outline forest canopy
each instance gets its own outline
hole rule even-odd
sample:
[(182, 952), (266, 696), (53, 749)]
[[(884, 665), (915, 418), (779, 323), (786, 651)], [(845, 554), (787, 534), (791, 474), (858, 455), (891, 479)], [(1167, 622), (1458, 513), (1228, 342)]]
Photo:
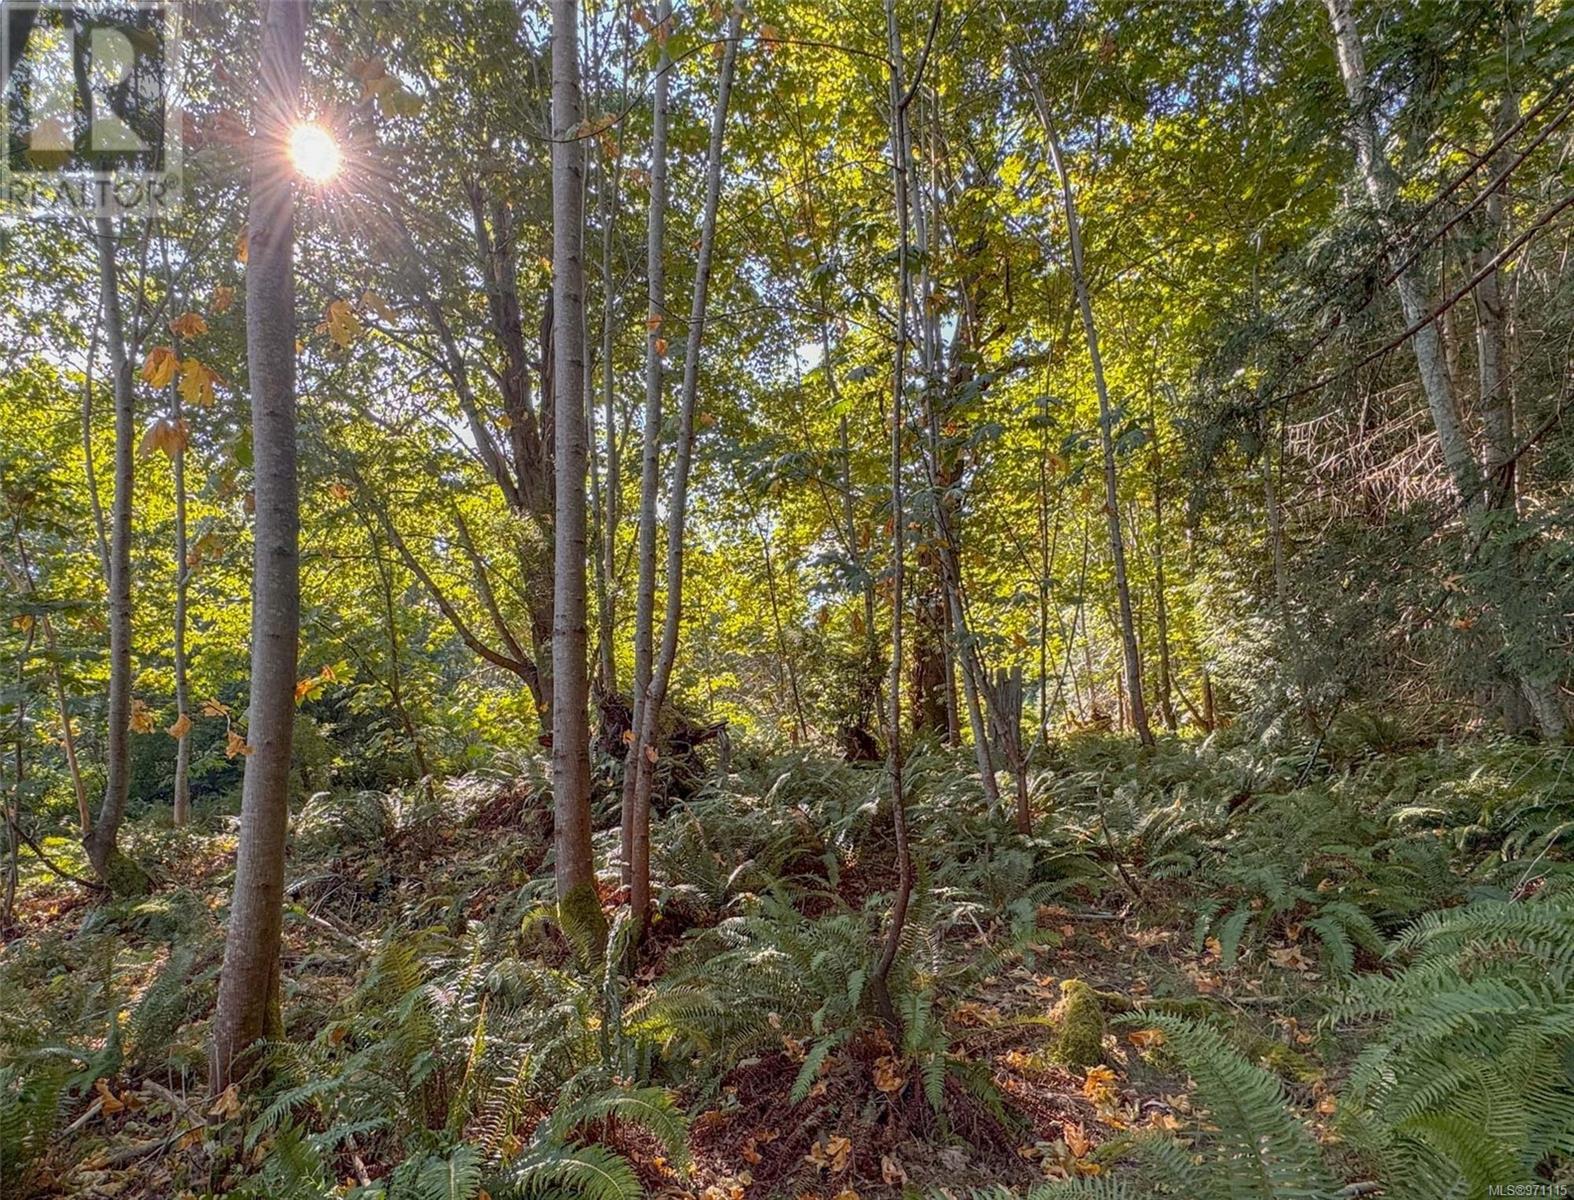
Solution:
[(0, 355), (0, 1196), (792, 1199), (1563, 1195), (1574, 1182), (1574, 792), (1568, 719), (1574, 672), (1574, 223), (1574, 8), (1549, 0), (1009, 0), (978, 6), (939, 0), (244, 0), (1, 0)]

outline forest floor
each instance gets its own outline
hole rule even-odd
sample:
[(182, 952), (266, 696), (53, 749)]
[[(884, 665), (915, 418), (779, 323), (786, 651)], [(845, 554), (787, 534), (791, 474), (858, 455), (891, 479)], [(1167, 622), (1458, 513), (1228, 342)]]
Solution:
[[(1239, 903), (1227, 921), (1183, 861), (1167, 864), (1171, 837), (1102, 813), (1103, 848), (1084, 829), (1015, 846), (988, 833), (989, 871), (1011, 908), (988, 902), (989, 878), (964, 882), (939, 848), (960, 841), (933, 803), (917, 802), (920, 854), (933, 904), (919, 904), (902, 1030), (838, 1011), (840, 989), (861, 987), (860, 969), (840, 970), (830, 940), (799, 962), (809, 996), (797, 1010), (761, 1003), (746, 1041), (674, 1034), (638, 1070), (669, 1089), (686, 1116), (684, 1154), (637, 1123), (602, 1117), (579, 1134), (625, 1157), (647, 1194), (712, 1200), (873, 1200), (907, 1194), (964, 1196), (980, 1186), (1093, 1175), (1109, 1170), (1111, 1148), (1138, 1131), (1181, 1132), (1200, 1125), (1189, 1076), (1142, 1013), (1179, 1013), (1224, 1026), (1244, 1057), (1276, 1078), (1286, 1100), (1335, 1162), (1342, 1158), (1335, 1096), (1348, 1063), (1348, 1032), (1320, 1020), (1336, 978), (1380, 965), (1369, 948), (1321, 945), (1315, 896), (1363, 888), (1361, 868), (1314, 871), (1290, 902), (1270, 884), (1256, 897), (1234, 877), (1203, 886)], [(0, 1047), (22, 1041), (21, 1028), (75, 1060), (91, 1083), (62, 1093), (58, 1121), (26, 1174), (27, 1195), (135, 1199), (225, 1195), (293, 1150), (286, 1131), (355, 1125), (354, 1104), (319, 1093), (205, 1096), (204, 1046), (235, 846), (222, 818), (172, 831), (150, 817), (131, 828), (130, 848), (153, 872), (159, 888), (144, 900), (105, 902), (27, 861), (12, 927), (0, 932), (0, 980), (18, 1000), (0, 1021)], [(343, 1195), (373, 1196), (411, 1152), (413, 1126), (441, 1127), (489, 1146), (491, 1108), (480, 1102), (452, 1128), (488, 1018), (448, 1039), (437, 1017), (470, 977), (430, 965), (401, 998), (381, 993), (389, 946), (425, 930), (453, 940), (478, 935), (566, 981), (576, 970), (566, 941), (534, 916), (549, 890), (547, 819), (532, 782), (465, 779), (441, 789), (436, 804), (315, 801), (296, 823), (288, 885), (284, 964), (285, 1043), (307, 1045), (350, 1097), (354, 1045), (397, 1058), (388, 1018), (365, 1015), (410, 1006), (420, 987), (436, 988), (425, 1073), (389, 1110), (325, 1148), (321, 1167)], [(855, 916), (860, 937), (875, 932), (894, 879), (892, 845), (875, 796), (879, 772), (805, 759), (766, 765), (721, 808), (679, 804), (664, 825), (695, 840), (672, 848), (662, 915), (632, 977), (615, 981), (625, 1012), (701, 977), (718, 935), (752, 902), (745, 887), (694, 884), (696, 845), (736, 875), (776, 845), (771, 889), (792, 906), (776, 956)], [(504, 1158), (551, 1115), (552, 1087), (523, 1101), (501, 1137)], [(1094, 1020), (1094, 1051), (1067, 1053), (1067, 1020)], [(1180, 811), (1199, 797), (1172, 777), (1149, 796)], [(74, 844), (54, 837), (45, 848), (67, 872), (83, 869)], [(752, 828), (721, 827), (743, 791)], [(1068, 1011), (1083, 990), (1093, 988), (1099, 1014)], [(803, 799), (823, 784), (841, 798), (832, 804)], [(1231, 797), (1214, 797), (1222, 821), (1237, 820)], [(605, 1017), (585, 1019), (606, 1051)], [(609, 914), (622, 895), (610, 881), (602, 889)], [(1257, 852), (1252, 837), (1231, 829), (1246, 855)], [(956, 791), (947, 775), (928, 794)], [(1064, 799), (1067, 829), (1081, 819)]]

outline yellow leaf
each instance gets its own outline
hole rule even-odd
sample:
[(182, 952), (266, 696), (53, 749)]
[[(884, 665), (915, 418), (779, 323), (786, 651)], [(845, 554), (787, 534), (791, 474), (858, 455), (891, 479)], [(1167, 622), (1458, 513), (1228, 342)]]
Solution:
[(351, 345), (362, 330), (362, 325), (348, 300), (338, 299), (330, 303), (327, 309), (325, 325), (330, 338), (341, 347), (346, 348)]
[(644, 755), (649, 763), (654, 764), (659, 760), (659, 754), (654, 746), (646, 746), (644, 749)]
[(362, 306), (375, 312), (386, 321), (392, 323), (397, 320), (397, 315), (380, 294), (370, 289), (363, 291), (361, 299)]
[(160, 417), (149, 426), (142, 439), (139, 448), (139, 457), (145, 457), (155, 450), (161, 450), (172, 460), (188, 446), (188, 430), (184, 421), (168, 417)]
[(663, 356), (667, 353), (668, 343), (666, 339), (661, 337), (654, 338), (653, 345), (658, 356)]
[(1165, 1036), (1162, 1030), (1154, 1028), (1135, 1030), (1127, 1034), (1127, 1039), (1133, 1046), (1144, 1050), (1154, 1046), (1164, 1045)]
[(1067, 1123), (1063, 1128), (1063, 1137), (1067, 1148), (1074, 1158), (1083, 1158), (1093, 1146), (1081, 1124)]
[(901, 1071), (899, 1061), (891, 1056), (882, 1056), (876, 1060), (873, 1072), (873, 1081), (880, 1091), (890, 1094), (900, 1091), (905, 1084), (905, 1077)]
[(243, 264), (248, 262), (249, 254), (249, 234), (247, 230), (242, 230), (235, 241), (234, 252), (235, 259)]
[(201, 715), (212, 718), (227, 717), (232, 714), (230, 708), (212, 697), (202, 701)]
[(132, 732), (142, 734), (151, 733), (155, 725), (153, 712), (142, 699), (133, 699), (128, 725)]
[(836, 1172), (845, 1171), (850, 1165), (852, 1146), (850, 1139), (841, 1135), (833, 1135), (826, 1141), (826, 1154), (832, 1170)]
[(193, 724), (188, 714), (181, 712), (176, 720), (167, 730), (168, 734), (178, 741), (189, 733)]
[(200, 407), (211, 407), (215, 402), (214, 384), (223, 382), (218, 373), (196, 359), (188, 358), (181, 365), (181, 375), (178, 388), (181, 398), (190, 404)]
[(169, 323), (170, 331), (179, 336), (190, 338), (199, 336), (207, 332), (208, 326), (204, 318), (199, 313), (188, 311), (173, 319)]
[(124, 1110), (126, 1106), (115, 1095), (104, 1079), (95, 1080), (94, 1088), (98, 1095), (101, 1112), (107, 1115), (112, 1115)]
[(341, 482), (336, 481), (330, 484), (329, 489), (330, 494), (335, 499), (342, 502), (348, 500), (351, 494), (348, 486)]
[(239, 1115), (243, 1109), (238, 1096), (238, 1085), (233, 1083), (215, 1100), (209, 1111), (209, 1115), (217, 1116), (224, 1120), (229, 1120)]
[(178, 364), (178, 359), (173, 348), (166, 346), (153, 347), (144, 362), (141, 373), (144, 380), (155, 389), (166, 387), (174, 379)]
[(237, 756), (250, 756), (253, 752), (253, 748), (249, 746), (242, 735), (232, 728), (228, 730), (225, 751), (226, 758), (233, 758)]
[(225, 313), (232, 307), (234, 300), (234, 288), (226, 285), (220, 285), (215, 288), (212, 300), (212, 307), (216, 313)]

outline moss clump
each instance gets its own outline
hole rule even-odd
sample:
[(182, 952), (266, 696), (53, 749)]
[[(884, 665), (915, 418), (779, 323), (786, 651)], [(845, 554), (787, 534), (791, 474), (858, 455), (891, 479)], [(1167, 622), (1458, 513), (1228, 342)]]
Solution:
[(1319, 1077), (1319, 1071), (1312, 1061), (1286, 1044), (1266, 1037), (1256, 1041), (1252, 1048), (1254, 1054), (1261, 1066), (1291, 1083), (1307, 1084)]
[(117, 848), (112, 848), (101, 872), (102, 879), (112, 896), (119, 898), (146, 896), (152, 891), (152, 878), (141, 866)]
[(1095, 990), (1084, 981), (1072, 979), (1061, 983), (1061, 999), (1054, 1012), (1059, 1026), (1054, 1049), (1056, 1059), (1067, 1066), (1086, 1067), (1097, 1064), (1103, 1060), (1104, 1015)]
[(586, 882), (574, 886), (560, 898), (558, 906), (558, 919), (560, 927), (582, 962), (589, 967), (599, 964), (605, 954), (608, 928), (597, 891), (593, 884)]

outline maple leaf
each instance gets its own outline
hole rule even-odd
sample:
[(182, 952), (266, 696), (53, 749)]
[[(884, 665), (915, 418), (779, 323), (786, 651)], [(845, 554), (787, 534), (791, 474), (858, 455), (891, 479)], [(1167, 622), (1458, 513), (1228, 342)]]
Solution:
[(232, 1119), (241, 1113), (242, 1107), (238, 1094), (238, 1084), (231, 1083), (215, 1101), (209, 1110), (209, 1115), (216, 1116), (225, 1121)]
[(1110, 1068), (1101, 1065), (1089, 1068), (1085, 1077), (1082, 1089), (1083, 1096), (1096, 1105), (1103, 1107), (1114, 1101), (1115, 1097), (1114, 1085), (1116, 1076)]
[(151, 733), (155, 726), (154, 716), (152, 711), (145, 702), (140, 699), (133, 699), (128, 725), (131, 732), (142, 734)]
[(144, 380), (156, 390), (167, 386), (174, 380), (179, 361), (174, 350), (167, 346), (158, 346), (150, 350), (144, 362), (141, 373)]
[(1162, 1030), (1155, 1028), (1134, 1030), (1127, 1034), (1127, 1040), (1135, 1047), (1145, 1050), (1151, 1047), (1163, 1045), (1166, 1040)]
[(232, 714), (230, 708), (214, 698), (208, 698), (203, 701), (201, 707), (201, 715), (208, 717), (228, 717)]
[(1092, 1148), (1092, 1143), (1082, 1126), (1076, 1123), (1070, 1123), (1063, 1127), (1063, 1137), (1067, 1148), (1074, 1158), (1083, 1158)]
[(851, 1139), (841, 1135), (832, 1135), (826, 1141), (826, 1153), (832, 1170), (839, 1173), (847, 1170), (850, 1164), (852, 1149)]
[(328, 304), (326, 319), (322, 326), (334, 342), (342, 348), (348, 348), (362, 332), (362, 323), (347, 300), (337, 299)]
[(211, 407), (215, 402), (214, 385), (224, 382), (218, 373), (194, 358), (188, 358), (181, 365), (181, 373), (178, 390), (182, 400), (199, 407)]
[(161, 450), (172, 460), (188, 446), (188, 428), (184, 421), (167, 416), (156, 419), (145, 432), (139, 446), (138, 457), (145, 458), (155, 450)]
[(249, 258), (249, 234), (247, 230), (243, 230), (237, 237), (234, 247), (234, 255), (237, 261), (243, 264), (247, 263)]
[(167, 733), (177, 741), (190, 732), (193, 724), (189, 715), (182, 711), (175, 722), (167, 728)]
[(873, 1072), (873, 1079), (876, 1087), (883, 1092), (893, 1094), (901, 1090), (906, 1081), (897, 1058), (890, 1056), (883, 1056), (876, 1060)]
[(888, 1186), (894, 1186), (907, 1182), (907, 1173), (899, 1160), (888, 1154), (883, 1154), (881, 1160), (881, 1173), (882, 1179)]
[(361, 305), (373, 311), (384, 320), (390, 323), (396, 322), (397, 315), (380, 294), (373, 290), (369, 289), (362, 292)]
[(103, 1078), (95, 1081), (94, 1089), (97, 1094), (101, 1112), (106, 1115), (113, 1115), (124, 1110), (127, 1106), (114, 1095), (113, 1091)]
[(220, 285), (215, 288), (211, 302), (212, 309), (218, 313), (228, 312), (233, 305), (235, 294), (234, 288), (227, 285)]
[(233, 758), (237, 756), (251, 756), (254, 751), (239, 732), (232, 728), (227, 731), (225, 754), (226, 758)]
[(1269, 953), (1270, 959), (1277, 965), (1283, 968), (1304, 972), (1310, 970), (1313, 964), (1305, 957), (1299, 946), (1293, 946), (1270, 948)]
[(190, 338), (200, 336), (208, 331), (208, 326), (206, 321), (199, 313), (188, 311), (170, 320), (169, 325), (171, 332), (179, 336)]

